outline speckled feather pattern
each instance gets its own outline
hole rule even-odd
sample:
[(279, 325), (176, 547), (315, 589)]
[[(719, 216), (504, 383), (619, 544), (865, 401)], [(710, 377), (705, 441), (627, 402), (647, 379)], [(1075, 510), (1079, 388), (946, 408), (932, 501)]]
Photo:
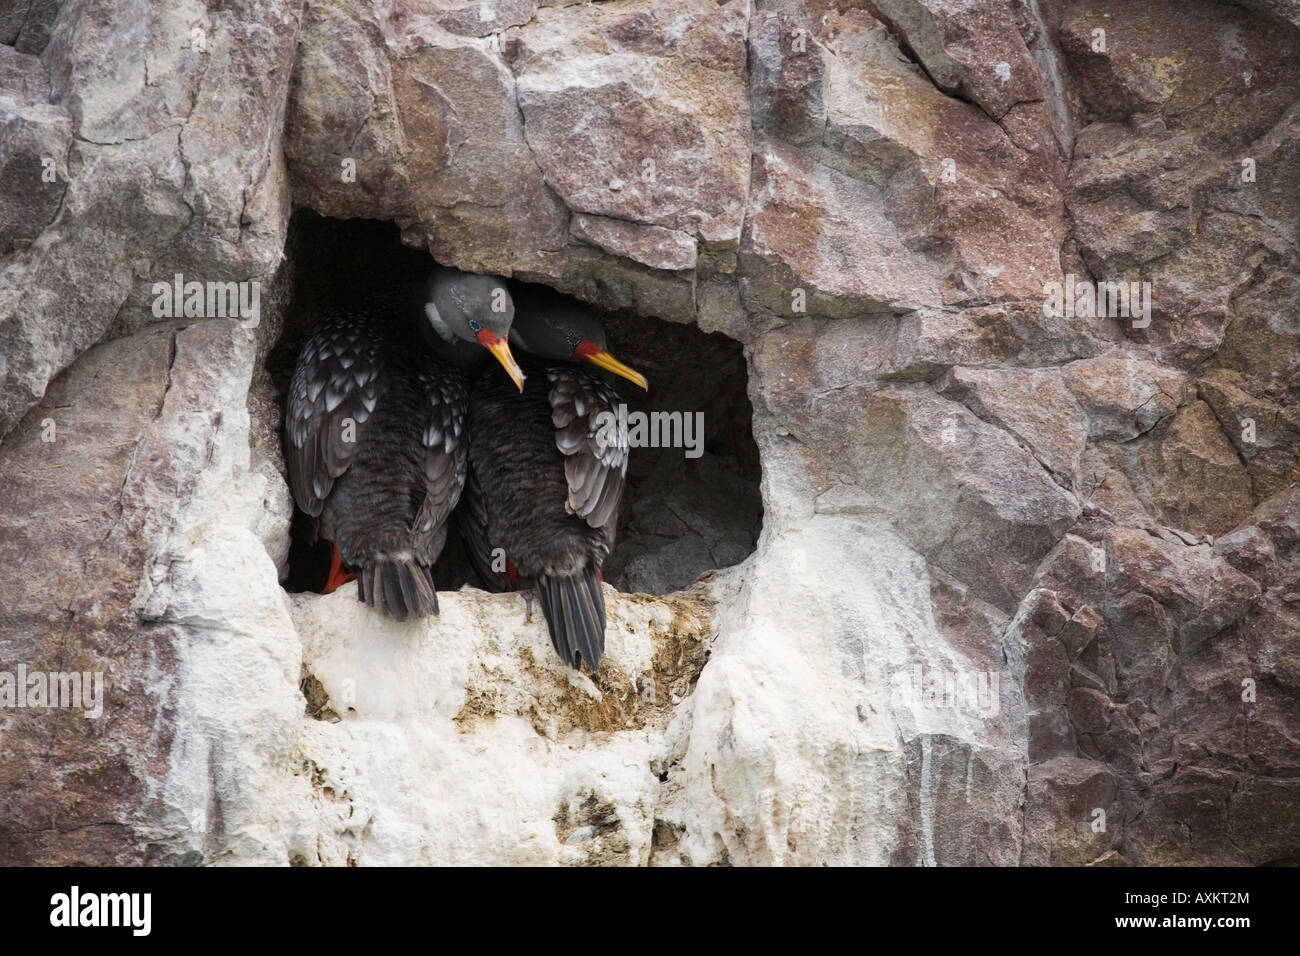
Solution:
[[(292, 381), (286, 414), (287, 454), (291, 485), (300, 508), (318, 517), (318, 534), (337, 543), (344, 563), (359, 571), (361, 597), (382, 612), (399, 618), (437, 612), (430, 569), (446, 541), (446, 523), (460, 496), (466, 477), (468, 450), (465, 433), (468, 397), (465, 373), (444, 361), (424, 343), (402, 300), (380, 301), (342, 308), (323, 319), (304, 346)], [(404, 565), (414, 562), (419, 574), (403, 573), (390, 581), (383, 565)], [(344, 441), (344, 423), (350, 417), (355, 423), (355, 442)]]
[(509, 583), (489, 566), (492, 548), (502, 548), (524, 582), (536, 585), (557, 652), (575, 667), (581, 658), (594, 668), (603, 652), (604, 607), (597, 573), (613, 547), (627, 464), (627, 447), (601, 445), (597, 438), (597, 416), (604, 411), (616, 412), (619, 394), (595, 373), (568, 364), (546, 364), (520, 357), (527, 379), (522, 395), (497, 368), (486, 368), (475, 380), (470, 402), (470, 493), (459, 519), (472, 556), (489, 586), (503, 589)]

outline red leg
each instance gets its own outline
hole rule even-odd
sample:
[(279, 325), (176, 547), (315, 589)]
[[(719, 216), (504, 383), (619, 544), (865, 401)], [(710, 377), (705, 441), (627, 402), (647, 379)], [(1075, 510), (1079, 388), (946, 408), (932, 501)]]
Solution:
[(332, 550), (331, 565), (328, 579), (321, 593), (326, 594), (331, 593), (339, 587), (355, 579), (356, 575), (344, 571), (337, 543), (332, 543)]

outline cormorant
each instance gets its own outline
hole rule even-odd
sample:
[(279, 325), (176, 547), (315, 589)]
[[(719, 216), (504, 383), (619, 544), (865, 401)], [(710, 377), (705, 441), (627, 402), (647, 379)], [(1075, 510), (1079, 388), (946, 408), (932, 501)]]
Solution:
[(466, 497), (457, 518), (472, 561), (488, 588), (499, 591), (531, 586), (536, 590), (556, 653), (576, 670), (584, 662), (594, 671), (603, 655), (605, 615), (599, 570), (613, 547), (629, 452), (600, 413), (617, 414), (620, 396), (601, 376), (574, 362), (589, 362), (647, 388), (646, 378), (609, 354), (602, 325), (589, 311), (554, 294), (537, 293), (521, 300), (509, 337), (520, 354), (527, 380), (521, 395), (495, 376), (480, 374), (471, 386), (469, 472)]
[(446, 542), (446, 521), (458, 502), (465, 482), (468, 449), (465, 437), (469, 373), (493, 355), (520, 390), (524, 381), (507, 343), (515, 309), (504, 279), (439, 267), (423, 287), (416, 284), (335, 308), (319, 322), (300, 353), (290, 387), (286, 413), (286, 458), (292, 492), (299, 507), (312, 518), (316, 536), (335, 542), (328, 591), (349, 579), (343, 566), (358, 571), (358, 598), (381, 614), (402, 621), (439, 612), (431, 568)]

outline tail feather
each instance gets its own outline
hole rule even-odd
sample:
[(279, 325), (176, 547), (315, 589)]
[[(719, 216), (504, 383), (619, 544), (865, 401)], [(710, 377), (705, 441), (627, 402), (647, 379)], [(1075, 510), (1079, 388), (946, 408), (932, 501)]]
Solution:
[(578, 575), (539, 575), (536, 579), (536, 589), (554, 648), (563, 660), (576, 670), (584, 661), (592, 671), (599, 665), (604, 650), (605, 608), (598, 570), (590, 564)]
[(437, 615), (439, 610), (436, 589), (433, 581), (431, 569), (418, 563), (412, 558), (387, 555), (376, 555), (367, 560), (358, 576), (358, 598), (380, 614), (400, 622), (431, 615)]

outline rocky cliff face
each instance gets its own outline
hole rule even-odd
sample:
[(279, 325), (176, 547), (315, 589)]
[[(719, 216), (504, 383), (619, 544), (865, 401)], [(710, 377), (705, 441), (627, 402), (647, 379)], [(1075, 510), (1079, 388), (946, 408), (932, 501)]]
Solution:
[[(1264, 863), (1300, 859), (1300, 291), (1296, 284), (1300, 148), (1300, 7), (1290, 0), (1221, 3), (1017, 0), (479, 2), (29, 0), (0, 13), (0, 552), (0, 671), (103, 673), (102, 715), (35, 705), (0, 708), (0, 861), (9, 862), (992, 864)], [(614, 311), (695, 325), (743, 344), (761, 469), (762, 533), (746, 560), (663, 597), (608, 591), (610, 656), (594, 676), (569, 674), (517, 596), (451, 592), (436, 622), (381, 623), (352, 596), (284, 593), (291, 507), (279, 451), (278, 397), (265, 360), (282, 333), (294, 278), (285, 243), (292, 208), (396, 222), (405, 242), (448, 264), (545, 283)], [(155, 283), (260, 282), (256, 317), (157, 316)]]

